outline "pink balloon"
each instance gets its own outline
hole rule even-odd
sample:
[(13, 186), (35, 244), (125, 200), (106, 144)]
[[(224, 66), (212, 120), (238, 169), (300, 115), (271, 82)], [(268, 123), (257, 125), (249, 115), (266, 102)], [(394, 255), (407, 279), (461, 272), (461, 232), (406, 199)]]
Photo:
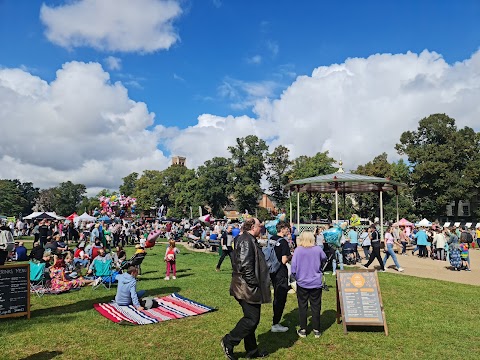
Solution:
[(149, 233), (147, 238), (147, 242), (155, 242), (158, 237), (160, 236), (161, 232), (160, 230), (154, 230)]

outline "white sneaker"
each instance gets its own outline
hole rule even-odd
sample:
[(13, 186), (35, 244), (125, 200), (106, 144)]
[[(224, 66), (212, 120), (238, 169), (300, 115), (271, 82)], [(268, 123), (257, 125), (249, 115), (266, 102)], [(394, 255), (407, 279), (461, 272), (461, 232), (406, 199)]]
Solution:
[(97, 286), (102, 280), (102, 279), (103, 278), (99, 277), (95, 279), (93, 283), (93, 286)]
[(284, 332), (288, 331), (289, 328), (287, 327), (285, 327), (279, 324), (276, 324), (272, 326), (271, 331), (272, 332), (276, 333), (279, 332)]
[(175, 280), (176, 278), (176, 276), (172, 276), (172, 279)]
[(396, 269), (398, 270), (396, 271), (400, 272), (403, 272), (405, 270), (401, 267), (400, 267)]
[(170, 280), (169, 276), (167, 276), (163, 279), (166, 280)]

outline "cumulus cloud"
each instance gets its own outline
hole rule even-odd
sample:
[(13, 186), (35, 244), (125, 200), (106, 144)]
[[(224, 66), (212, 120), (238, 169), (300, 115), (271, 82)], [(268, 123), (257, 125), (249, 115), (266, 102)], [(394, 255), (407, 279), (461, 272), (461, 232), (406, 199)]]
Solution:
[(460, 63), (448, 64), (438, 53), (425, 51), (420, 54), (376, 54), (366, 58), (351, 58), (340, 64), (318, 67), (309, 75), (299, 76), (278, 96), (265, 84), (226, 79), (222, 95), (241, 104), (249, 95), (255, 116), (220, 116), (206, 113), (199, 116), (193, 125), (183, 129), (154, 123), (154, 114), (148, 111), (146, 104), (131, 100), (123, 83), (110, 83), (109, 75), (98, 63), (65, 63), (51, 83), (20, 69), (0, 69), (0, 121), (4, 135), (0, 144), (0, 178), (18, 178), (24, 181), (32, 181), (37, 186), (52, 186), (67, 180), (85, 184), (90, 188), (116, 188), (127, 173), (149, 169), (163, 169), (169, 165), (168, 158), (158, 149), (159, 143), (169, 154), (186, 156), (188, 166), (194, 168), (215, 156), (229, 156), (227, 147), (235, 144), (235, 138), (254, 134), (268, 141), (271, 149), (281, 144), (291, 149), (291, 156), (308, 155), (327, 150), (336, 159), (342, 158), (346, 169), (353, 169), (385, 151), (393, 161), (398, 158), (394, 147), (403, 131), (416, 129), (420, 119), (433, 113), (446, 113), (456, 119), (459, 127), (470, 126), (479, 131), (480, 103), (480, 51)]
[[(420, 119), (434, 113), (446, 113), (456, 119), (458, 127), (470, 126), (479, 131), (480, 103), (480, 52), (475, 53), (470, 59), (450, 65), (438, 53), (425, 51), (420, 54), (378, 54), (365, 58), (348, 58), (344, 63), (318, 67), (308, 76), (300, 76), (276, 99), (263, 98), (255, 101), (254, 110), (256, 116), (221, 117), (205, 113), (199, 117), (196, 125), (177, 132), (168, 142), (168, 147), (188, 157), (189, 163), (195, 166), (212, 157), (229, 155), (225, 147), (235, 144), (235, 138), (255, 134), (269, 141), (271, 149), (280, 144), (290, 147), (292, 157), (303, 155), (312, 155), (319, 151), (328, 150), (334, 158), (343, 160), (346, 169), (352, 169), (371, 160), (375, 156), (385, 151), (390, 155), (390, 160), (398, 159), (394, 147), (403, 131), (416, 129)], [(225, 96), (235, 99), (243, 82), (226, 81), (223, 88)], [(207, 144), (197, 140), (204, 138), (214, 139)]]
[(148, 53), (169, 48), (180, 39), (172, 22), (182, 14), (182, 10), (177, 0), (104, 0), (100, 1), (94, 0), (78, 0), (54, 7), (43, 4), (40, 11), (40, 18), (46, 27), (45, 34), (50, 41), (65, 48), (70, 48), (86, 46), (105, 51), (134, 52)]
[(242, 110), (252, 106), (260, 99), (270, 98), (274, 96), (276, 91), (280, 86), (280, 84), (276, 82), (267, 80), (255, 82), (255, 81), (250, 82), (227, 77), (226, 77), (218, 88), (218, 92), (220, 96), (230, 101), (230, 105), (233, 109)]
[(106, 65), (108, 70), (113, 70), (111, 71), (120, 70), (122, 66), (121, 61), (121, 59), (113, 56), (108, 56), (108, 57), (104, 59)]
[(88, 187), (115, 188), (122, 182), (121, 178), (133, 171), (142, 171), (146, 169), (162, 169), (168, 165), (168, 160), (158, 148), (158, 135), (145, 129), (154, 123), (154, 114), (149, 112), (145, 103), (132, 101), (129, 97), (127, 90), (121, 83), (111, 83), (109, 76), (98, 63), (69, 62), (57, 71), (55, 80), (49, 83), (20, 69), (0, 69), (0, 117), (2, 128), (2, 133), (7, 134), (0, 144), (0, 178), (18, 178), (24, 181), (32, 181), (36, 186), (47, 187), (56, 185), (60, 182), (69, 180), (84, 184)]

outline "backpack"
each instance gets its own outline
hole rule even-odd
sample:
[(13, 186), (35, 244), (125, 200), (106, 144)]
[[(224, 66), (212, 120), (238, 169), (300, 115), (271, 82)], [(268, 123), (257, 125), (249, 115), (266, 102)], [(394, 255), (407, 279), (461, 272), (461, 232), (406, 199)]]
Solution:
[(10, 252), (14, 250), (15, 246), (15, 242), (12, 234), (11, 231), (7, 230), (0, 230), (0, 250)]
[(468, 244), (471, 244), (473, 242), (473, 238), (471, 233), (467, 232), (465, 232), (465, 239)]
[(275, 252), (275, 246), (277, 246), (282, 238), (279, 238), (273, 247), (270, 242), (271, 241), (267, 241), (267, 246), (262, 248), (263, 253), (269, 269), (269, 273), (276, 273), (280, 267), (281, 263), (279, 261)]

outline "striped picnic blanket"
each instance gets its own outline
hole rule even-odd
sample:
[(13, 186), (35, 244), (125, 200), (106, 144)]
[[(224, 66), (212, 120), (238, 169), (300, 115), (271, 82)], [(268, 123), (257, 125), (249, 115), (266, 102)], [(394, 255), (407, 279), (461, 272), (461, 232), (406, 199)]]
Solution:
[(142, 325), (153, 324), (168, 320), (184, 318), (185, 317), (198, 315), (217, 310), (181, 296), (175, 292), (170, 295), (159, 298), (154, 298), (158, 303), (160, 307), (139, 311), (133, 305), (123, 306), (118, 305), (114, 302), (94, 304), (94, 308), (102, 315), (113, 322), (125, 325)]

